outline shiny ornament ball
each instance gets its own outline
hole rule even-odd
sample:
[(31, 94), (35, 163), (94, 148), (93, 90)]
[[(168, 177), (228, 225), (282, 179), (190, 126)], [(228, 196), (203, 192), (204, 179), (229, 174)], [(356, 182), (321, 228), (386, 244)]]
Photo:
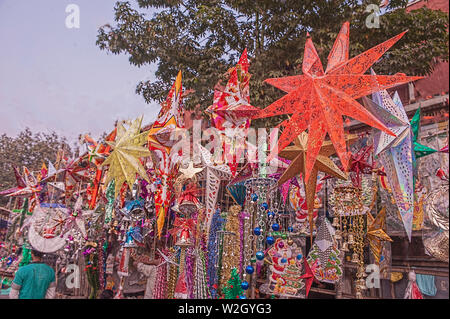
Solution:
[(294, 242), (292, 239), (288, 239), (288, 241), (287, 242), (289, 246), (292, 246)]
[(253, 202), (256, 202), (258, 199), (258, 195), (256, 194), (251, 194), (251, 198)]
[(302, 259), (303, 255), (302, 254), (298, 254), (296, 258), (299, 260)]
[(248, 274), (252, 274), (254, 272), (254, 268), (250, 265), (246, 267), (246, 271)]
[(282, 241), (281, 240), (278, 244), (279, 249), (280, 248), (283, 248), (284, 246), (284, 242)]
[(287, 262), (287, 259), (286, 258), (282, 258), (281, 260), (281, 264), (282, 262), (283, 264)]
[(292, 226), (289, 226), (288, 229), (289, 232), (293, 232), (294, 230)]
[(241, 284), (241, 287), (243, 290), (247, 290), (249, 287), (249, 283), (247, 281), (243, 281)]
[(260, 235), (261, 233), (261, 228), (260, 227), (256, 227), (255, 229), (254, 227), (254, 234), (256, 235)]
[(245, 299), (247, 298), (243, 295), (239, 296), (239, 299)]
[(270, 236), (266, 238), (266, 242), (270, 245), (272, 245), (275, 241), (273, 237), (271, 236)]
[(274, 212), (270, 211), (269, 211), (267, 215), (268, 215), (269, 219), (270, 218), (276, 217), (275, 216)]
[(260, 251), (259, 250), (256, 254), (256, 258), (259, 260), (263, 260), (265, 255), (264, 256), (264, 252)]
[(272, 227), (273, 231), (278, 231), (280, 229), (280, 225), (278, 223), (274, 223), (273, 225), (272, 223)]
[(264, 208), (266, 210), (267, 210), (269, 206), (268, 205), (265, 201), (263, 204), (262, 202), (262, 206), (261, 204), (262, 208)]

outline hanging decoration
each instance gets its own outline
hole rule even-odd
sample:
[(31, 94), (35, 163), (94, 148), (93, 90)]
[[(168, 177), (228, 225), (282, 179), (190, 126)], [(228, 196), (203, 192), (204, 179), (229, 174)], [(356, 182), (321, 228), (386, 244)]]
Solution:
[(343, 275), (342, 261), (340, 258), (340, 252), (337, 246), (337, 243), (334, 238), (335, 230), (330, 223), (327, 218), (323, 218), (321, 225), (318, 230), (315, 241), (309, 252), (307, 259), (308, 264), (314, 269), (314, 276), (319, 281), (329, 283), (337, 283)]
[[(261, 111), (253, 118), (262, 118), (286, 114), (292, 114), (291, 118), (281, 124), (286, 127), (280, 138), (278, 150), (282, 150), (301, 133), (308, 129), (309, 139), (306, 149), (305, 168), (305, 183), (309, 182), (310, 178), (314, 180), (313, 169), (326, 134), (328, 134), (346, 172), (348, 168), (349, 158), (347, 151), (342, 115), (349, 116), (395, 137), (394, 133), (355, 100), (381, 89), (385, 89), (422, 78), (401, 74), (377, 76), (364, 74), (381, 56), (405, 34), (404, 32), (368, 50), (349, 60), (349, 23), (345, 22), (328, 57), (328, 67), (324, 72), (319, 56), (309, 35), (306, 41), (302, 67), (303, 75), (264, 80), (266, 82), (284, 91), (288, 94)], [(379, 84), (374, 86), (373, 81)]]

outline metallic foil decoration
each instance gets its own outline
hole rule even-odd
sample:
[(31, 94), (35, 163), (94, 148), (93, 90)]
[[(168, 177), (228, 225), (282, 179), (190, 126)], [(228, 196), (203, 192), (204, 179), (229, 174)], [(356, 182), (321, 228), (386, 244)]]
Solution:
[(422, 78), (401, 74), (376, 76), (364, 74), (381, 56), (405, 34), (404, 32), (374, 47), (351, 59), (348, 59), (349, 39), (349, 22), (344, 23), (328, 58), (328, 67), (324, 73), (319, 56), (309, 35), (306, 42), (302, 67), (303, 75), (267, 79), (266, 82), (286, 92), (288, 94), (261, 111), (253, 118), (262, 118), (286, 114), (293, 114), (291, 118), (282, 123), (286, 127), (281, 136), (279, 142), (279, 150), (283, 149), (301, 133), (308, 129), (309, 137), (305, 162), (306, 172), (305, 177), (307, 183), (312, 178), (313, 168), (327, 132), (346, 171), (348, 169), (349, 157), (344, 136), (344, 130), (343, 115), (348, 116), (394, 136), (394, 133), (355, 100), (378, 90), (380, 86), (385, 89)]
[(441, 231), (435, 236), (424, 239), (423, 243), (426, 250), (433, 257), (443, 262), (449, 263), (449, 230), (445, 231)]
[(389, 136), (383, 132), (374, 132), (375, 155), (377, 155), (386, 172), (386, 178), (391, 188), (395, 201), (400, 213), (403, 224), (409, 240), (411, 240), (414, 204), (414, 171), (415, 161), (413, 149), (413, 134), (405, 111), (397, 92), (392, 99), (386, 90), (381, 90), (372, 94), (372, 102), (368, 99), (363, 99), (364, 103), (369, 110), (396, 133), (397, 137)]
[(124, 182), (126, 182), (131, 191), (137, 174), (149, 182), (149, 179), (145, 170), (139, 159), (141, 157), (145, 157), (150, 155), (149, 151), (140, 145), (145, 144), (148, 132), (140, 133), (142, 118), (135, 119), (127, 131), (121, 123), (117, 125), (117, 136), (115, 142), (106, 142), (114, 149), (103, 163), (102, 166), (110, 165), (105, 180), (105, 186), (112, 180), (115, 179), (115, 196), (116, 198)]

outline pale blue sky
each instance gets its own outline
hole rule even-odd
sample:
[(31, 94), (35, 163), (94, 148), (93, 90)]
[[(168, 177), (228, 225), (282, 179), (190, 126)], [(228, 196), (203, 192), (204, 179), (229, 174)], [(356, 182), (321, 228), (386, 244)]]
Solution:
[[(129, 64), (127, 55), (115, 55), (100, 50), (95, 44), (98, 28), (107, 23), (114, 24), (114, 0), (0, 0), (0, 134), (15, 135), (27, 126), (34, 131), (49, 132), (53, 130), (67, 137), (71, 142), (75, 141), (80, 133), (91, 132), (94, 138), (98, 138), (101, 133), (112, 129), (114, 120), (133, 118), (143, 114), (145, 123), (152, 121), (159, 111), (159, 106), (146, 104), (143, 98), (135, 93), (136, 84), (140, 81), (154, 79), (155, 66), (146, 65), (138, 68)], [(67, 14), (65, 10), (67, 5), (73, 3), (80, 7), (80, 29), (67, 29), (65, 23)], [(131, 0), (133, 7), (138, 6)]]

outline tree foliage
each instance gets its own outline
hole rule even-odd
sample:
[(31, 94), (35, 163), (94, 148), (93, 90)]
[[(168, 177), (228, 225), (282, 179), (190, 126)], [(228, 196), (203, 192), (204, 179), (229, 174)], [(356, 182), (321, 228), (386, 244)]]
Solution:
[[(380, 16), (380, 28), (368, 28), (365, 23), (370, 13), (365, 11), (368, 4), (382, 2), (373, 0), (260, 0), (256, 1), (244, 0), (137, 0), (138, 9), (128, 2), (117, 2), (115, 6), (115, 25), (106, 25), (99, 29), (97, 44), (101, 49), (117, 54), (124, 53), (128, 55), (130, 63), (136, 66), (153, 63), (157, 63), (156, 82), (140, 82), (135, 90), (148, 101), (163, 101), (179, 69), (183, 70), (183, 86), (196, 91), (185, 99), (186, 106), (191, 109), (198, 105), (203, 109), (211, 105), (214, 86), (237, 61), (244, 48), (248, 49), (250, 59), (251, 87), (251, 101), (254, 106), (265, 107), (283, 94), (262, 81), (267, 78), (300, 74), (304, 48), (307, 32), (311, 35), (324, 65), (331, 48), (343, 22), (350, 21), (350, 56), (354, 56), (405, 30), (410, 30), (373, 68), (380, 74), (392, 74), (400, 72), (410, 75), (423, 75), (431, 72), (435, 58), (448, 60), (448, 15), (440, 11), (434, 11), (424, 8), (407, 13), (405, 8), (408, 0), (391, 0), (387, 12)], [(149, 18), (142, 12), (151, 9), (154, 15)]]
[(64, 137), (59, 137), (55, 132), (49, 133), (33, 133), (28, 127), (15, 137), (7, 136), (5, 133), (0, 136), (0, 190), (16, 186), (16, 182), (13, 170), (13, 166), (17, 166), (20, 170), (24, 165), (31, 171), (39, 171), (44, 161), (47, 163), (49, 160), (54, 164), (58, 150), (63, 146), (65, 151), (65, 156), (71, 157), (71, 149)]

